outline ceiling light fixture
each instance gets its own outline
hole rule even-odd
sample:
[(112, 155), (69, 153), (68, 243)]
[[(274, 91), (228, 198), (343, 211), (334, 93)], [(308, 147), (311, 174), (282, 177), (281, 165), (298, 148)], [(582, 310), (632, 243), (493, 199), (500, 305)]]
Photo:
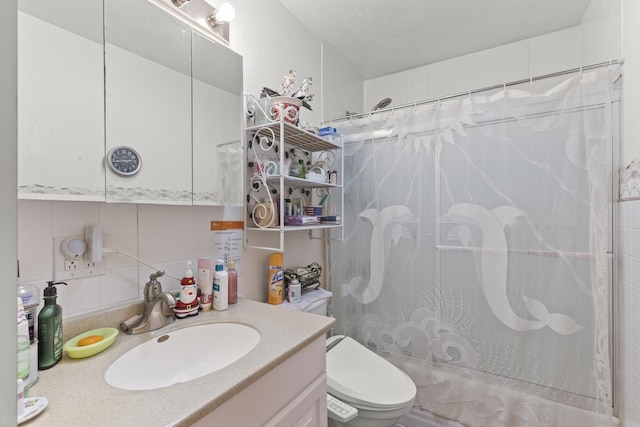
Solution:
[(214, 35), (219, 39), (228, 44), (229, 40), (229, 22), (235, 18), (235, 9), (230, 3), (223, 3), (216, 7), (213, 3), (218, 3), (218, 1), (212, 0), (164, 0), (163, 2), (172, 4), (178, 12), (202, 29)]
[[(231, 4), (227, 3), (221, 3), (219, 10), (212, 6), (214, 10), (213, 10), (212, 14), (208, 17), (208, 21), (210, 25), (214, 28), (225, 23), (231, 22), (235, 17), (235, 9)], [(207, 3), (211, 4), (208, 0)]]

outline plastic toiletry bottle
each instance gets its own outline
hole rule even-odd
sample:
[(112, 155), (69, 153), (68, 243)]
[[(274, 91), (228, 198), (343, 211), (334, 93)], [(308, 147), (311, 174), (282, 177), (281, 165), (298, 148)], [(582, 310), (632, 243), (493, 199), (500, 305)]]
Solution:
[(268, 277), (268, 303), (276, 305), (283, 303), (283, 287), (284, 283), (283, 260), (283, 253), (273, 253), (270, 255)]
[(57, 304), (57, 290), (55, 286), (61, 284), (68, 285), (64, 282), (47, 281), (48, 285), (44, 290), (44, 306), (38, 316), (38, 338), (39, 342), (38, 349), (38, 369), (42, 370), (50, 368), (56, 365), (62, 358), (63, 335), (62, 326), (62, 307)]
[(300, 168), (299, 177), (302, 178), (306, 178), (307, 173), (307, 169), (305, 163), (303, 159), (300, 159), (298, 160), (299, 164), (299, 170)]
[(288, 291), (288, 302), (293, 303), (297, 303), (301, 301), (301, 285), (298, 279), (297, 278), (293, 278), (289, 284)]
[(213, 276), (215, 265), (213, 260), (200, 258), (198, 261), (198, 277), (197, 284), (200, 297), (200, 306), (203, 311), (208, 311), (212, 309), (213, 295)]
[(228, 276), (228, 304), (233, 304), (237, 303), (237, 299), (238, 295), (237, 290), (237, 284), (238, 274), (234, 267), (235, 267), (234, 261), (231, 255), (228, 260), (227, 270)]
[(30, 374), (30, 344), (27, 318), (22, 300), (19, 296), (17, 299), (17, 378), (26, 381)]
[(216, 262), (213, 286), (213, 306), (214, 310), (223, 311), (228, 309), (228, 273), (223, 268), (223, 260), (219, 259)]
[(37, 317), (37, 309), (40, 303), (39, 296), (39, 290), (36, 286), (29, 284), (18, 284), (18, 295), (22, 301), (28, 322), (28, 326), (30, 343), (34, 343), (35, 337), (35, 321)]

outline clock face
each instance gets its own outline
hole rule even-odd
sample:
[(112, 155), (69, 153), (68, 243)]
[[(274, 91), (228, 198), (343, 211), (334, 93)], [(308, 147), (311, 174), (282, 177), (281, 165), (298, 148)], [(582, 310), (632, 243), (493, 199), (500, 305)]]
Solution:
[(132, 148), (124, 146), (120, 146), (112, 149), (107, 156), (107, 161), (112, 171), (123, 176), (130, 176), (135, 174), (141, 169), (141, 159), (139, 154)]

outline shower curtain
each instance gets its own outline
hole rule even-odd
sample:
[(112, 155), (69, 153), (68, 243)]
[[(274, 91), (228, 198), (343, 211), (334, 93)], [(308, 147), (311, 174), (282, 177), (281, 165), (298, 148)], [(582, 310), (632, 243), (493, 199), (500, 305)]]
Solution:
[(336, 332), (350, 335), (407, 372), (417, 385), (417, 406), (470, 426), (594, 426), (613, 426), (610, 342), (610, 297), (612, 266), (612, 165), (617, 121), (614, 116), (621, 70), (616, 66), (506, 86), (487, 92), (464, 95), (332, 123), (344, 137), (344, 240), (330, 243), (332, 311), (337, 320)]

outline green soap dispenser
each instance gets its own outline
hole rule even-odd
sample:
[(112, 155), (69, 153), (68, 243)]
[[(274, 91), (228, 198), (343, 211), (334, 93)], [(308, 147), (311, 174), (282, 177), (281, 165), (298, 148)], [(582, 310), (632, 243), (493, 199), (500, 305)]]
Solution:
[(62, 328), (62, 307), (57, 304), (57, 290), (55, 286), (61, 284), (68, 285), (64, 282), (47, 281), (48, 285), (44, 290), (44, 306), (38, 316), (38, 369), (42, 370), (50, 368), (56, 365), (62, 358), (63, 337)]

